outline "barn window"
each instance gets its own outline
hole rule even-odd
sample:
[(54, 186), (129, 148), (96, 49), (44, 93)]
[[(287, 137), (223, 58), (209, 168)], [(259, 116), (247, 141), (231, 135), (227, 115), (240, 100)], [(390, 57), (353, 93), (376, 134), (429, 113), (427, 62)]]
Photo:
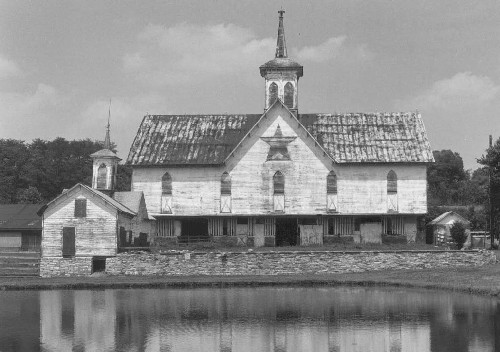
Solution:
[(169, 173), (167, 172), (163, 175), (162, 180), (162, 194), (167, 195), (172, 195), (172, 179)]
[(285, 182), (284, 175), (279, 171), (277, 171), (273, 177), (274, 194), (284, 194), (284, 186)]
[(225, 171), (222, 175), (221, 180), (221, 194), (226, 195), (231, 195), (231, 179), (230, 175), (226, 172)]
[(284, 175), (279, 171), (278, 171), (274, 174), (273, 179), (273, 203), (274, 211), (279, 212), (284, 212), (284, 194), (285, 182)]
[(269, 108), (271, 106), (278, 97), (278, 86), (277, 84), (273, 82), (269, 87), (268, 104)]
[(172, 179), (169, 173), (165, 171), (165, 173), (162, 177), (162, 186), (161, 207), (161, 211), (162, 213), (171, 214), (172, 212)]
[(327, 211), (332, 212), (337, 212), (337, 205), (338, 201), (337, 190), (337, 177), (334, 171), (332, 170), (327, 176)]
[(294, 108), (294, 88), (292, 83), (290, 82), (289, 82), (285, 85), (284, 90), (284, 103), (289, 109)]
[(387, 174), (387, 208), (388, 212), (397, 212), (398, 210), (398, 206), (397, 183), (397, 177), (396, 173), (392, 170)]
[(97, 189), (106, 189), (107, 183), (107, 168), (105, 164), (104, 163), (99, 166), (97, 174)]
[(74, 216), (80, 218), (84, 218), (86, 217), (87, 209), (87, 200), (85, 199), (75, 199), (75, 203)]
[(397, 177), (396, 173), (392, 170), (388, 172), (387, 179), (387, 193), (397, 193)]
[(228, 172), (224, 172), (221, 177), (221, 198), (220, 209), (221, 213), (230, 213), (231, 211), (231, 178)]
[(327, 194), (337, 194), (337, 177), (334, 171), (332, 171), (328, 174), (327, 179)]

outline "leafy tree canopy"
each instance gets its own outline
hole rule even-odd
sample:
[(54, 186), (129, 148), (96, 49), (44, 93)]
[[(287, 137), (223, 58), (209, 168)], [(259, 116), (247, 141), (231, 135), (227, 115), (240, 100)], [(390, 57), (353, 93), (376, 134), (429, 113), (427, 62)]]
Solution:
[[(17, 203), (21, 202), (28, 203), (52, 200), (65, 189), (73, 186), (77, 183), (91, 184), (92, 172), (92, 161), (89, 155), (103, 148), (102, 142), (87, 139), (81, 140), (68, 141), (63, 138), (57, 138), (52, 141), (36, 139), (29, 143), (23, 141), (8, 139), (0, 139), (0, 203)], [(123, 165), (118, 165), (117, 190), (130, 190), (130, 167)], [(115, 152), (115, 146), (111, 147)]]

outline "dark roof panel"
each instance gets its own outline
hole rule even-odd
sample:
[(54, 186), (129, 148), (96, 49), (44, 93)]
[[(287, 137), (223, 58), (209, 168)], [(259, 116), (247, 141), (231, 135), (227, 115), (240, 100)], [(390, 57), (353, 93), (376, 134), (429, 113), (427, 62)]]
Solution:
[[(368, 162), (372, 163), (389, 162), (434, 162), (433, 156), (421, 117), (416, 113), (349, 113), (347, 114), (300, 114), (299, 120), (330, 156), (338, 163), (351, 163)], [(251, 128), (255, 125), (262, 115), (254, 114), (250, 115), (163, 115), (145, 116), (129, 152), (127, 163), (138, 166), (163, 165), (217, 165), (221, 164)]]
[(41, 217), (36, 213), (44, 204), (0, 204), (0, 230), (10, 230), (14, 229), (19, 230), (42, 230), (42, 224)]

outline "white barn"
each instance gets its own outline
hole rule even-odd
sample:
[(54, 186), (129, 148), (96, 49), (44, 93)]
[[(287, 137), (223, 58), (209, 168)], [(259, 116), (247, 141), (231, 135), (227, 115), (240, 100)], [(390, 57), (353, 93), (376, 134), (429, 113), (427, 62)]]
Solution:
[(260, 67), (261, 76), (265, 79), (265, 110), (263, 114), (201, 115), (145, 115), (129, 152), (127, 163), (133, 167), (132, 191), (143, 192), (149, 215), (156, 219), (156, 240), (165, 243), (174, 243), (188, 239), (210, 238), (217, 241), (254, 246), (277, 246), (319, 244), (347, 240), (366, 242), (380, 242), (383, 235), (398, 235), (414, 241), (418, 227), (418, 219), (427, 212), (426, 185), (426, 166), (434, 160), (422, 119), (419, 113), (302, 113), (298, 111), (298, 83), (304, 68), (287, 56), (283, 24), (283, 12), (280, 11), (276, 57)]

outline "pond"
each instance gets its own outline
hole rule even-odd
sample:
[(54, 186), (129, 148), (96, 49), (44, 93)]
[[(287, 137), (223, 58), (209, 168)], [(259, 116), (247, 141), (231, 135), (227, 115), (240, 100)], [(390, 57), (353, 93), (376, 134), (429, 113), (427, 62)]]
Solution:
[(12, 291), (0, 292), (0, 351), (164, 351), (173, 352), (190, 351), (217, 352), (258, 351), (361, 351), (419, 351), (500, 351), (500, 300), (455, 293), (406, 289), (347, 287), (332, 287), (294, 288), (272, 287), (266, 288), (151, 289), (106, 290)]

